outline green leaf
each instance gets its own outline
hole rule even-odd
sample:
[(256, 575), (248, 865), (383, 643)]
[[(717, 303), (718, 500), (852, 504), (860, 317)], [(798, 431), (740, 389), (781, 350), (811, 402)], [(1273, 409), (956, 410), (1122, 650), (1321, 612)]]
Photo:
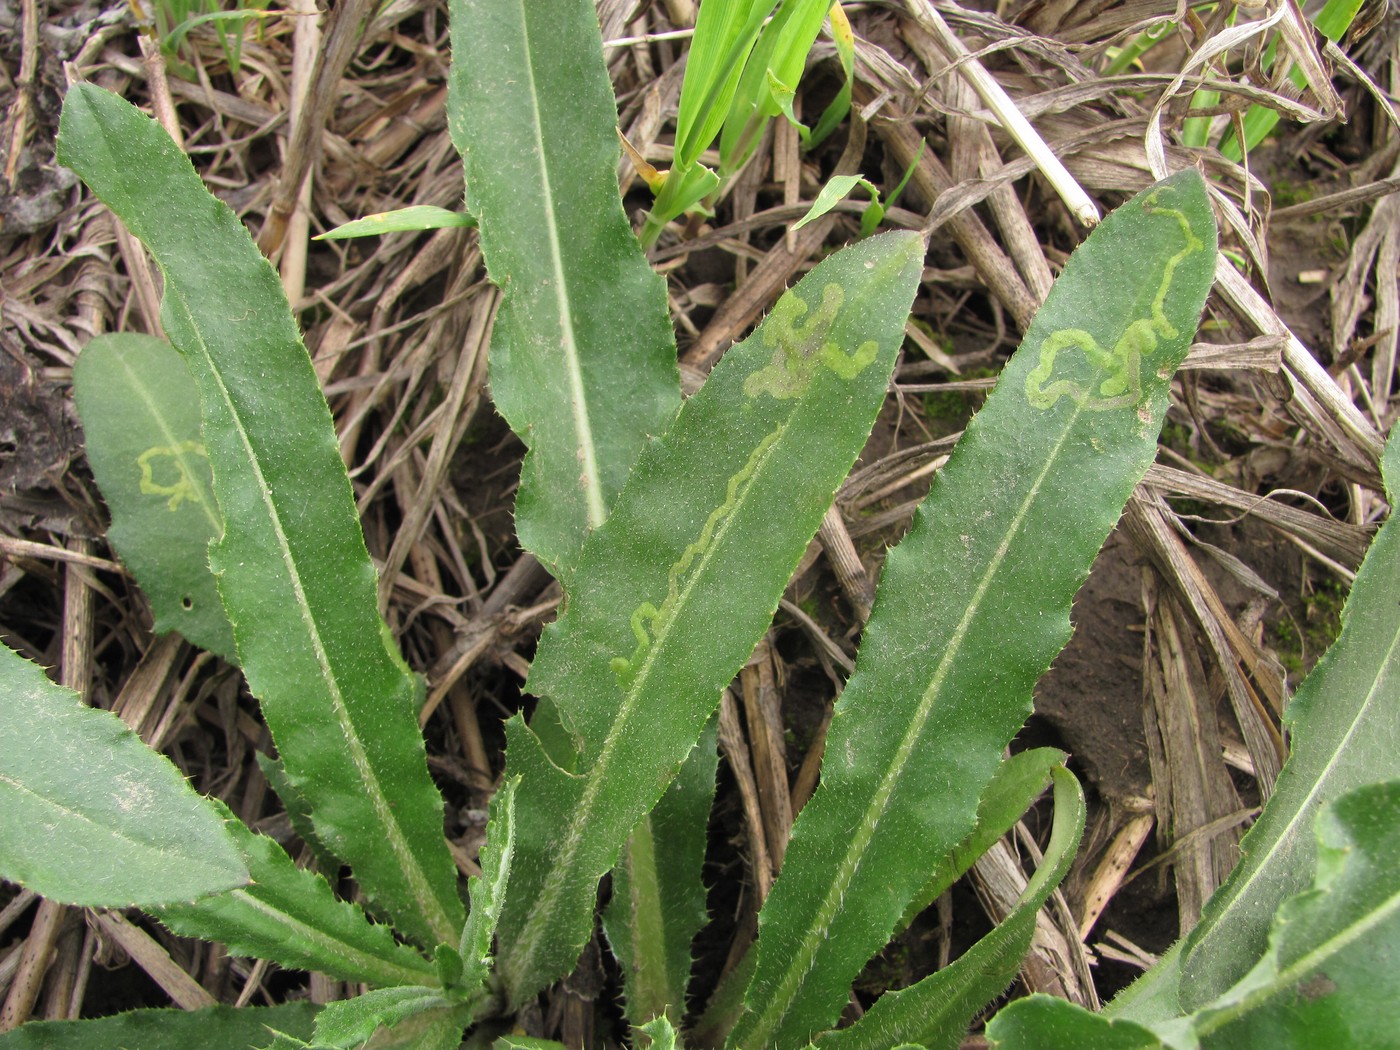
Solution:
[(1115, 211), (1073, 255), (993, 392), (937, 478), (906, 539), (890, 554), (857, 662), (830, 726), (820, 788), (797, 820), (782, 872), (760, 915), (757, 968), (747, 999), (749, 1011), (730, 1038), (733, 1046), (797, 1047), (835, 1022), (864, 963), (885, 944), (934, 863), (972, 831), (979, 797), (997, 769), (1003, 749), (1030, 712), (1032, 687), (1070, 636), (1070, 603), (1128, 497), (1154, 457), (1171, 375), (1188, 350), (1214, 272), (1215, 229), (1201, 176), (1192, 169), (1158, 184)]
[(470, 1012), (469, 1007), (458, 1004), (427, 1009), (406, 1018), (390, 1027), (381, 1027), (365, 1045), (365, 1050), (457, 1050), (461, 1046), (463, 1031), (468, 1023)]
[(837, 94), (823, 112), (804, 144), (810, 151), (825, 140), (849, 113), (854, 75), (854, 34), (839, 0), (831, 4), (828, 13), (832, 38), (843, 73), (843, 82)]
[(380, 1028), (390, 1029), (419, 1014), (444, 1009), (456, 1010), (458, 1006), (444, 997), (441, 989), (424, 986), (405, 986), (373, 990), (352, 999), (327, 1004), (316, 1017), (314, 1046), (321, 1047), (345, 1048), (358, 1047), (368, 1042)]
[(1066, 1004), (1055, 1007), (1038, 998), (1009, 1005), (988, 1027), (995, 1045), (1012, 1050), (1116, 1050), (1117, 1046), (1172, 1047), (1178, 1050), (1272, 1050), (1279, 1047), (1326, 1047), (1338, 1050), (1378, 1050), (1400, 1046), (1395, 1007), (1400, 991), (1400, 971), (1393, 963), (1400, 946), (1400, 780), (1358, 788), (1327, 805), (1318, 816), (1313, 887), (1283, 902), (1274, 917), (1267, 952), (1254, 968), (1223, 995), (1186, 1017), (1161, 1020), (1142, 1028), (1130, 1021), (1111, 1022)]
[(586, 542), (559, 620), (544, 631), (527, 686), (553, 701), (576, 744), (578, 776), (552, 765), (537, 738), (518, 717), (507, 722), (507, 770), (523, 774), (518, 802), (517, 857), (502, 923), (502, 974), (515, 1004), (571, 970), (591, 929), (597, 880), (611, 868), (627, 835), (661, 795), (693, 747), (721, 694), (766, 629), (786, 582), (869, 432), (883, 397), (924, 256), (921, 238), (905, 233), (870, 239), (829, 257), (780, 300), (758, 331), (726, 355), (663, 438), (647, 447), (612, 515)]
[(310, 1036), (317, 1007), (304, 1001), (271, 1007), (236, 1008), (220, 1006), (192, 1011), (169, 1009), (143, 1009), (97, 1019), (57, 1022), (31, 1022), (14, 1031), (0, 1035), (0, 1050), (151, 1050), (247, 1050), (268, 1045), (275, 1032), (285, 1032), (297, 1038)]
[(796, 231), (830, 211), (833, 207), (847, 196), (859, 185), (863, 186), (871, 195), (872, 202), (878, 200), (878, 192), (872, 184), (862, 176), (858, 175), (835, 175), (824, 185), (806, 214), (792, 226), (792, 230)]
[(907, 928), (914, 918), (947, 890), (999, 839), (1008, 832), (1051, 782), (1054, 769), (1063, 765), (1067, 755), (1053, 748), (1040, 748), (1014, 754), (1000, 764), (978, 804), (976, 826), (966, 838), (938, 862), (921, 891), (914, 897), (898, 924), (899, 929)]
[(687, 168), (674, 167), (665, 175), (653, 205), (647, 214), (643, 231), (639, 235), (640, 244), (648, 247), (655, 242), (660, 233), (669, 222), (692, 208), (700, 208), (700, 202), (717, 191), (720, 185), (720, 178), (714, 171), (698, 163)]
[(365, 895), (406, 933), (428, 944), (455, 940), (462, 920), (455, 870), (442, 835), (442, 801), (429, 777), (416, 719), (414, 678), (392, 646), (377, 608), (375, 572), (367, 554), (329, 412), (276, 275), (231, 210), (207, 192), (188, 160), (159, 126), (114, 94), (80, 83), (65, 98), (57, 152), (150, 249), (166, 280), (161, 322), (199, 386), (205, 442), (227, 531), (211, 549), (211, 562), (251, 691), (258, 697), (292, 782), (310, 803), (318, 833), (352, 867)]
[(715, 1046), (722, 1043), (726, 1034), (734, 1027), (744, 1010), (744, 997), (754, 972), (757, 953), (751, 948), (744, 953), (733, 967), (721, 975), (719, 982), (703, 1012), (696, 1020), (691, 1030), (693, 1036), (699, 1046)]
[(664, 282), (648, 265), (627, 223), (617, 189), (616, 107), (603, 58), (598, 20), (591, 0), (453, 0), (450, 6), (454, 61), (449, 84), (449, 128), (465, 162), (470, 209), (480, 223), (481, 247), (489, 272), (504, 291), (490, 350), (490, 386), (498, 410), (529, 446), (514, 509), (520, 543), (557, 571), (567, 572), (588, 530), (600, 525), (648, 436), (662, 433), (680, 403), (679, 381)]
[(258, 751), (255, 756), (259, 768), (281, 801), (293, 831), (310, 849), (322, 868), (326, 870), (334, 870), (340, 868), (340, 862), (317, 834), (312, 818), (310, 807), (305, 798), (288, 778), (284, 764), (281, 760)]
[(829, 1033), (816, 1039), (817, 1050), (878, 1050), (905, 1042), (918, 1043), (933, 1050), (957, 1050), (975, 1016), (1011, 983), (1032, 942), (1038, 912), (1072, 865), (1084, 826), (1084, 797), (1075, 777), (1060, 764), (1051, 768), (1055, 789), (1055, 822), (1043, 861), (1012, 911), (994, 929), (948, 967), (903, 990), (885, 993), (851, 1028)]
[(288, 968), (321, 971), (342, 980), (388, 985), (421, 983), (434, 975), (433, 966), (410, 948), (396, 942), (390, 928), (372, 923), (359, 906), (337, 899), (322, 875), (297, 867), (283, 849), (271, 839), (254, 833), (221, 804), (216, 803), (252, 877), (249, 885), (189, 903), (147, 910), (178, 935), (225, 943), (232, 955), (270, 959)]
[(604, 931), (623, 971), (627, 1018), (636, 1026), (669, 1011), (680, 1017), (684, 1012), (692, 961), (691, 942), (708, 920), (702, 872), (706, 849), (708, 820), (715, 793), (718, 760), (716, 719), (712, 718), (697, 744), (654, 809), (636, 825), (612, 874), (612, 896), (604, 915)]
[(638, 1027), (641, 1032), (649, 1038), (649, 1050), (683, 1050), (683, 1045), (678, 1034), (667, 1016), (663, 1015), (651, 1021)]
[(92, 339), (80, 354), (73, 368), (74, 397), (85, 430), (87, 457), (113, 517), (107, 536), (151, 602), (157, 632), (177, 631), (191, 642), (236, 664), (233, 634), (209, 569), (208, 544), (223, 532), (222, 519), (213, 494), (209, 463), (202, 437), (197, 391), (180, 354), (165, 341), (140, 334), (111, 334)]
[(1194, 1018), (1193, 1031), (1205, 1048), (1258, 1048), (1325, 1046), (1339, 1050), (1372, 1050), (1400, 1046), (1395, 1003), (1400, 996), (1400, 968), (1394, 964), (1400, 949), (1400, 782), (1392, 781), (1352, 790), (1322, 811), (1317, 822), (1316, 875), (1311, 889), (1286, 901), (1276, 914), (1267, 954), (1237, 985)]
[(701, 6), (687, 59), (678, 112), (674, 166), (682, 172), (693, 165), (719, 134), (729, 114), (746, 63), (768, 16), (777, 5), (778, 0), (735, 0)]
[(331, 241), (400, 232), (419, 231), (446, 228), (473, 227), (477, 225), (475, 218), (468, 214), (428, 205), (418, 205), (370, 215), (343, 224), (312, 239)]
[[(1265, 139), (1281, 119), (1278, 111), (1255, 103), (1246, 112), (1243, 119), (1243, 147), (1233, 128), (1227, 131), (1220, 145), (1220, 152), (1230, 161), (1241, 163), (1245, 151), (1253, 149)], [(1339, 42), (1363, 5), (1363, 0), (1329, 0), (1326, 4), (1312, 16), (1315, 26), (1325, 38), (1334, 43)], [(1278, 43), (1274, 40), (1264, 52), (1262, 67), (1267, 72), (1275, 58)], [(1295, 66), (1290, 72), (1290, 80), (1300, 90), (1306, 89), (1307, 82), (1302, 70)]]
[(993, 1050), (1162, 1050), (1164, 1045), (1150, 1029), (1127, 1020), (1115, 1020), (1090, 1012), (1063, 999), (1042, 994), (1035, 994), (1016, 1001), (997, 1015), (988, 1026), (987, 1034)]
[(783, 0), (776, 13), (762, 28), (747, 58), (720, 135), (721, 173), (726, 177), (737, 171), (752, 156), (770, 119), (782, 113), (806, 135), (807, 130), (792, 115), (792, 99), (805, 66), (807, 57), (824, 20), (830, 0)]
[(440, 985), (446, 989), (456, 988), (461, 982), (464, 971), (463, 959), (455, 947), (445, 944), (438, 944), (434, 950), (433, 957), (434, 968)]
[(189, 900), (247, 883), (249, 875), (215, 808), (188, 787), (183, 775), (163, 756), (151, 750), (111, 712), (85, 706), (76, 693), (50, 682), (41, 669), (0, 644), (0, 877), (26, 886), (57, 902), (94, 907), (119, 907)]
[(515, 832), (515, 796), (519, 781), (512, 779), (505, 781), (492, 799), (486, 839), (480, 855), (481, 874), (468, 880), (468, 890), (471, 907), (460, 941), (459, 951), (464, 967), (461, 983), (463, 992), (469, 997), (478, 995), (485, 986), (491, 967), (491, 944), (506, 894), (514, 852)]
[[(763, 66), (765, 78), (795, 88), (803, 75), (811, 50), (831, 5), (831, 0), (784, 0), (782, 10), (791, 12), (790, 17), (782, 21), (776, 17), (764, 28), (764, 35), (775, 35), (775, 43)], [(769, 116), (775, 116), (781, 107), (777, 100), (770, 97), (762, 111)], [(755, 58), (763, 45), (763, 36), (755, 47)]]
[[(1400, 526), (1392, 516), (1374, 538), (1343, 610), (1341, 633), (1284, 710), (1292, 748), (1271, 798), (1241, 844), (1242, 860), (1205, 907), (1201, 921), (1183, 945), (1112, 1002), (1110, 1014), (1148, 1022), (1195, 1009), (1224, 993), (1254, 965), (1264, 952), (1269, 925), (1280, 902), (1304, 888), (1313, 864), (1315, 840), (1310, 827), (1320, 807), (1353, 788), (1380, 778), (1400, 778), (1400, 750), (1395, 745), (1395, 711), (1400, 708), (1400, 609), (1395, 600), (1395, 580), (1400, 577)], [(1393, 429), (1383, 454), (1382, 472), (1391, 508), (1400, 505), (1400, 431)]]

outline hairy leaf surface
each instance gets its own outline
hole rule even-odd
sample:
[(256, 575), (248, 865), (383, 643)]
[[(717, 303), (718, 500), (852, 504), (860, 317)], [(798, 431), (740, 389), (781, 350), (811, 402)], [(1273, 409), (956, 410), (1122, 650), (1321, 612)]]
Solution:
[(683, 1016), (693, 957), (690, 943), (708, 919), (705, 885), (702, 880), (708, 820), (715, 793), (718, 760), (716, 722), (712, 718), (696, 746), (653, 810), (637, 824), (612, 872), (612, 896), (604, 916), (604, 930), (623, 971), (627, 1018), (638, 1026), (670, 1010), (673, 1016)]
[(966, 1035), (970, 1023), (989, 1001), (1002, 993), (1011, 982), (1031, 945), (1038, 911), (1071, 868), (1082, 834), (1085, 812), (1083, 793), (1075, 777), (1061, 765), (1052, 768), (1055, 788), (1055, 823), (1041, 864), (1015, 906), (1002, 922), (950, 965), (904, 990), (885, 993), (853, 1026), (817, 1038), (817, 1050), (880, 1050), (903, 1043), (916, 1043), (932, 1050), (956, 1050)]
[(1061, 1001), (1037, 997), (1011, 1004), (987, 1028), (994, 1045), (1011, 1050), (1116, 1050), (1119, 1046), (1203, 1050), (1273, 1050), (1280, 1047), (1326, 1047), (1341, 1050), (1383, 1050), (1400, 1046), (1400, 1031), (1395, 1022), (1395, 1003), (1400, 993), (1400, 971), (1393, 963), (1400, 946), (1400, 780), (1360, 787), (1323, 807), (1315, 827), (1315, 871), (1311, 888), (1285, 901), (1274, 916), (1267, 951), (1254, 967), (1221, 996), (1187, 1016), (1144, 1024), (1094, 1015)]
[(570, 970), (591, 930), (597, 880), (610, 869), (626, 837), (675, 776), (728, 684), (768, 625), (784, 586), (865, 439), (881, 403), (921, 267), (923, 244), (915, 234), (892, 234), (855, 245), (825, 260), (781, 299), (757, 332), (726, 355), (664, 436), (648, 446), (608, 521), (587, 539), (559, 620), (545, 630), (527, 686), (553, 701), (578, 757), (575, 775), (554, 766), (535, 734), (516, 718), (507, 723), (507, 770), (523, 775), (518, 802), (517, 856), (502, 924), (502, 972), (516, 1004)]
[(320, 971), (342, 980), (388, 985), (420, 983), (433, 977), (433, 966), (412, 949), (396, 941), (390, 928), (372, 923), (359, 906), (337, 899), (322, 875), (297, 867), (281, 846), (266, 836), (255, 834), (221, 804), (216, 802), (253, 878), (248, 885), (190, 903), (149, 910), (176, 934), (224, 943), (233, 955), (269, 959), (289, 968)]
[(0, 877), (19, 883), (55, 901), (93, 907), (119, 907), (187, 900), (247, 883), (248, 873), (215, 808), (191, 789), (178, 769), (165, 757), (151, 750), (113, 713), (86, 706), (75, 693), (50, 681), (39, 667), (0, 644)]
[(165, 341), (146, 335), (122, 333), (97, 336), (85, 346), (73, 368), (74, 397), (84, 427), (87, 457), (113, 517), (107, 536), (151, 602), (156, 632), (175, 630), (192, 643), (237, 663), (233, 634), (208, 565), (208, 544), (223, 532), (222, 518), (214, 498), (208, 458), (203, 441), (197, 390), (180, 354)]
[(0, 1035), (0, 1050), (111, 1050), (124, 1047), (142, 1050), (241, 1050), (268, 1045), (272, 1040), (271, 1031), (285, 1032), (295, 1037), (309, 1037), (313, 1028), (313, 1020), (318, 1007), (305, 1001), (269, 1007), (236, 1008), (220, 1006), (192, 1011), (172, 1009), (143, 1009), (101, 1018), (59, 1022), (31, 1022), (14, 1031)]
[(664, 282), (647, 264), (623, 214), (617, 180), (617, 113), (602, 53), (598, 18), (590, 0), (454, 0), (450, 5), (454, 61), (449, 82), (449, 129), (465, 163), (469, 209), (479, 222), (481, 247), (490, 275), (504, 290), (489, 352), (492, 396), (500, 412), (529, 447), (514, 508), (520, 543), (557, 572), (568, 570), (587, 531), (601, 524), (647, 438), (663, 432), (680, 402), (679, 380)]
[(1134, 486), (1153, 460), (1171, 376), (1189, 347), (1213, 275), (1216, 232), (1200, 175), (1190, 170), (1159, 184), (1115, 211), (1072, 257), (983, 409), (975, 416), (916, 516), (910, 533), (888, 558), (857, 663), (830, 725), (820, 788), (797, 820), (782, 872), (761, 913), (757, 969), (731, 1046), (798, 1047), (835, 1022), (863, 965), (885, 943), (934, 864), (974, 827), (977, 803), (1009, 740), (1030, 713), (1032, 688), (1070, 636), (1070, 603)]
[(1151, 1029), (1127, 1020), (1112, 1019), (1083, 1009), (1061, 998), (1042, 994), (1036, 994), (1017, 1001), (997, 1015), (988, 1026), (988, 1036), (994, 1050), (1164, 1050), (1164, 1045)]
[[(374, 990), (356, 997), (327, 1004), (316, 1017), (314, 1046), (345, 1050), (365, 1045), (382, 1030), (386, 1039), (383, 1045), (420, 1045), (415, 1042), (404, 1042), (405, 1037), (416, 1038), (421, 1034), (418, 1030), (395, 1032), (395, 1028), (418, 1017), (435, 1026), (440, 1019), (436, 1015), (442, 1011), (461, 1009), (445, 998), (441, 989), (424, 986), (401, 986)], [(456, 1032), (458, 1038), (465, 1021), (457, 1021)]]
[(469, 878), (468, 889), (471, 907), (458, 949), (464, 968), (460, 982), (463, 993), (469, 997), (478, 996), (484, 988), (492, 965), (490, 950), (508, 886), (511, 867), (514, 855), (516, 780), (507, 780), (492, 798), (486, 840), (480, 854), (481, 875)]
[(978, 804), (976, 826), (962, 842), (939, 861), (926, 883), (907, 908), (897, 928), (905, 929), (923, 909), (930, 905), (968, 871), (993, 844), (1010, 830), (1051, 782), (1054, 769), (1063, 765), (1068, 756), (1054, 748), (1039, 748), (1014, 754), (1000, 764)]
[(1224, 993), (1255, 964), (1264, 951), (1270, 922), (1280, 902), (1305, 887), (1317, 845), (1311, 829), (1320, 807), (1354, 787), (1400, 773), (1400, 607), (1395, 600), (1396, 580), (1400, 578), (1400, 529), (1392, 511), (1400, 497), (1400, 431), (1391, 432), (1381, 466), (1393, 517), (1376, 534), (1342, 612), (1342, 632), (1302, 685), (1284, 713), (1292, 748), (1271, 798), (1241, 843), (1242, 861), (1207, 903), (1200, 922), (1184, 943), (1110, 1005), (1109, 1014), (1148, 1022), (1194, 1009)]
[(456, 939), (464, 915), (456, 891), (456, 874), (442, 834), (442, 801), (429, 777), (414, 708), (415, 680), (391, 643), (377, 609), (375, 571), (367, 553), (329, 412), (276, 275), (229, 207), (209, 194), (188, 160), (161, 128), (117, 95), (80, 83), (67, 93), (57, 152), (150, 249), (166, 278), (161, 323), (189, 367), (200, 393), (204, 438), (227, 531), (211, 549), (211, 562), (251, 691), (259, 698), (291, 781), (310, 803), (318, 833), (352, 867), (363, 890), (404, 932), (426, 943)]

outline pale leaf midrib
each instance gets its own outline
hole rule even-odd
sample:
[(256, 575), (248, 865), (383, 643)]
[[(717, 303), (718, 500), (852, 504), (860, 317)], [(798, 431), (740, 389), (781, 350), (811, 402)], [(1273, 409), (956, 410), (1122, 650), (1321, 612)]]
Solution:
[[(38, 791), (6, 774), (0, 772), (0, 785), (7, 786), (17, 793), (24, 795), (54, 810), (65, 818), (85, 824), (95, 829), (105, 837), (127, 843), (133, 850), (169, 859), (173, 856), (182, 856), (186, 863), (195, 863), (199, 858), (193, 854), (174, 854), (169, 850), (149, 840), (134, 837), (126, 831), (124, 825), (101, 822), (87, 815), (83, 810), (74, 808)], [(222, 870), (216, 866), (210, 870), (217, 872)]]
[(1221, 1013), (1212, 1015), (1193, 1028), (1194, 1035), (1205, 1036), (1261, 1007), (1269, 1000), (1298, 987), (1308, 975), (1321, 969), (1327, 960), (1342, 954), (1360, 938), (1400, 912), (1400, 893), (1393, 893), (1385, 898), (1383, 906), (1367, 911), (1359, 921), (1347, 923), (1342, 929), (1313, 948), (1283, 970), (1278, 971), (1272, 981), (1249, 992), (1241, 1000), (1222, 1009)]
[(427, 965), (420, 971), (369, 952), (342, 938), (331, 935), (321, 928), (307, 923), (287, 911), (257, 897), (246, 889), (233, 890), (231, 895), (252, 909), (270, 918), (279, 925), (293, 930), (309, 943), (345, 964), (357, 967), (361, 974), (377, 974), (372, 980), (383, 985), (402, 984), (414, 984), (433, 976), (432, 968)]
[(887, 806), (897, 780), (914, 749), (977, 613), (1047, 476), (1052, 472), (1082, 410), (1076, 406), (1038, 477), (1024, 499), (954, 631), (904, 736), (872, 799), (816, 915), (816, 919), (792, 957), (766, 1007), (745, 1037), (760, 1045), (766, 1043), (787, 1014), (788, 1009), (808, 977), (820, 946), (858, 869)]
[(388, 801), (351, 716), (322, 639), (320, 629), (310, 608), (300, 574), (260, 461), (237, 407), (189, 306), (172, 286), (169, 300), (179, 303), (196, 338), (212, 378), (228, 412), (232, 427), (243, 449), (275, 537), (279, 553), (295, 596), (295, 606), (306, 631), (338, 725), (343, 733), (352, 764), (370, 800), (392, 852), (399, 860), (400, 867), (412, 890), (422, 917), (438, 940), (451, 940), (452, 924), (434, 893), (418, 858), (408, 843), (396, 814)]
[(658, 652), (663, 648), (674, 624), (679, 620), (691, 594), (726, 537), (767, 464), (781, 445), (791, 418), (777, 425), (781, 433), (760, 456), (748, 480), (730, 512), (716, 529), (710, 545), (700, 556), (694, 571), (678, 593), (674, 614), (657, 629), (644, 659), (624, 697), (587, 779), (579, 803), (574, 807), (563, 844), (518, 940), (525, 945), (524, 954), (515, 956), (522, 961), (513, 966), (517, 973), (530, 973), (530, 963), (550, 928), (552, 916), (571, 879), (574, 858), (582, 844), (602, 784), (609, 779), (608, 772), (616, 753), (615, 743), (622, 727), (631, 717), (641, 700)]
[[(1202, 931), (1183, 962), (1188, 961), (1198, 948), (1223, 928), (1227, 918), (1250, 901), (1249, 890), (1266, 872), (1271, 861), (1294, 837), (1300, 825), (1312, 818), (1314, 804), (1328, 785), (1333, 772), (1348, 749), (1348, 744), (1360, 729), (1388, 676), (1382, 673), (1375, 676), (1365, 699), (1311, 786), (1291, 816), (1248, 875), (1218, 913), (1212, 919), (1210, 927)], [(1400, 646), (1400, 629), (1393, 634), (1381, 667), (1387, 668)]]
[(647, 841), (641, 859), (646, 862), (644, 870), (638, 862), (638, 849), (626, 847), (630, 879), (629, 890), (635, 906), (627, 909), (632, 943), (634, 978), (637, 983), (639, 1004), (648, 1010), (658, 1004), (663, 1007), (677, 1005), (672, 999), (667, 970), (667, 932), (660, 896), (660, 881), (657, 863), (654, 823), (650, 813), (639, 822), (633, 833), (634, 842), (643, 835)]
[(582, 481), (585, 493), (588, 528), (596, 528), (606, 520), (607, 514), (592, 428), (588, 396), (583, 377), (567, 275), (565, 270), (557, 223), (550, 171), (543, 134), (540, 103), (525, 2), (519, 0), (523, 60), (525, 65), (530, 111), (528, 120), (535, 143), (534, 153), (539, 165), (539, 189), (543, 199), (542, 216), (548, 240), (550, 265), (554, 275), (553, 286), (571, 398), (571, 410), (576, 431)]

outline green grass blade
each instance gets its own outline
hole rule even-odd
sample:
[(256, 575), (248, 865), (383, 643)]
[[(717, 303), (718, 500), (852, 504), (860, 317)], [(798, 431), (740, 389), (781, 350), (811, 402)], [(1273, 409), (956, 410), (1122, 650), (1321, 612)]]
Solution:
[(493, 399), (501, 413), (530, 447), (514, 509), (520, 543), (556, 570), (567, 570), (588, 531), (600, 525), (648, 436), (662, 433), (680, 403), (679, 381), (664, 282), (647, 264), (624, 216), (618, 191), (616, 113), (594, 6), (589, 0), (453, 0), (450, 6), (454, 62), (450, 79), (449, 128), (465, 163), (470, 211), (477, 217), (487, 270), (505, 291), (492, 339), (490, 373)]
[[(1254, 103), (1246, 112), (1243, 119), (1243, 144), (1233, 128), (1226, 131), (1220, 147), (1221, 153), (1228, 159), (1237, 163), (1241, 162), (1245, 153), (1263, 142), (1280, 120), (1279, 111)], [(1340, 41), (1362, 6), (1363, 0), (1329, 0), (1313, 18), (1314, 24), (1326, 39), (1334, 43)], [(1296, 88), (1304, 91), (1307, 87), (1306, 76), (1296, 67), (1290, 71), (1289, 78)], [(1262, 60), (1263, 68), (1266, 72), (1274, 60), (1278, 46), (1275, 40), (1267, 48)]]
[(120, 907), (190, 899), (245, 884), (249, 874), (214, 807), (190, 789), (182, 774), (164, 757), (150, 750), (113, 713), (85, 706), (76, 694), (51, 682), (41, 669), (0, 644), (0, 877), (25, 885), (57, 902), (96, 907)]
[(661, 439), (647, 447), (610, 519), (586, 542), (560, 619), (545, 630), (528, 683), (530, 690), (553, 700), (580, 756), (575, 776), (552, 765), (535, 734), (517, 718), (507, 723), (507, 770), (523, 774), (518, 802), (517, 857), (501, 929), (501, 971), (515, 1003), (571, 970), (591, 929), (597, 880), (611, 868), (626, 837), (661, 795), (694, 745), (720, 696), (767, 627), (782, 591), (840, 482), (866, 439), (884, 394), (922, 262), (924, 244), (915, 234), (892, 234), (857, 244), (825, 260), (778, 302), (758, 332), (728, 353)]
[(430, 205), (416, 205), (381, 213), (374, 214), (342, 224), (312, 239), (330, 241), (386, 234), (396, 232), (407, 232), (446, 228), (471, 228), (477, 225), (475, 218), (468, 214)]
[(825, 214), (852, 193), (857, 186), (864, 188), (871, 196), (872, 204), (878, 201), (878, 190), (862, 175), (833, 175), (821, 189), (806, 214), (791, 227), (794, 232)]
[(796, 88), (804, 69), (806, 60), (830, 6), (829, 0), (784, 0), (771, 21), (764, 25), (747, 58), (720, 135), (721, 178), (730, 176), (744, 164), (757, 146), (768, 121), (782, 112), (790, 114), (791, 101), (783, 104), (774, 88), (774, 81), (786, 86), (789, 93)]
[(73, 369), (74, 397), (85, 430), (87, 457), (113, 517), (107, 536), (151, 602), (157, 632), (176, 630), (192, 643), (237, 664), (233, 634), (208, 565), (208, 545), (223, 532), (222, 518), (214, 497), (208, 458), (203, 441), (197, 389), (179, 353), (165, 341), (141, 334), (114, 334), (96, 337), (85, 346)]
[(674, 169), (684, 172), (698, 161), (700, 155), (721, 131), (731, 107), (746, 62), (768, 16), (780, 0), (721, 0), (701, 6), (686, 63), (677, 120)]
[(854, 34), (840, 1), (831, 3), (828, 13), (832, 38), (843, 73), (843, 82), (837, 94), (822, 113), (804, 145), (809, 149), (813, 149), (825, 140), (849, 113), (854, 75)]
[(379, 985), (415, 984), (433, 979), (433, 965), (404, 944), (397, 943), (389, 927), (372, 923), (359, 906), (337, 899), (324, 877), (298, 867), (279, 845), (265, 836), (253, 833), (225, 807), (216, 802), (253, 878), (249, 885), (191, 903), (147, 910), (178, 935), (225, 943), (231, 955), (269, 959), (289, 968), (319, 971), (343, 980)]
[[(1270, 800), (1241, 844), (1242, 860), (1225, 883), (1207, 903), (1200, 922), (1183, 947), (1122, 994), (1110, 1007), (1112, 1014), (1146, 1022), (1198, 1007), (1222, 994), (1256, 963), (1265, 950), (1269, 925), (1280, 902), (1305, 887), (1317, 845), (1310, 826), (1320, 806), (1352, 789), (1381, 778), (1400, 778), (1400, 749), (1397, 745), (1395, 712), (1400, 708), (1400, 609), (1394, 600), (1400, 571), (1400, 527), (1393, 515), (1375, 536), (1343, 609), (1341, 635), (1309, 675), (1284, 713), (1292, 748)], [(1383, 456), (1382, 472), (1391, 508), (1400, 504), (1400, 428), (1393, 428)]]
[(456, 939), (464, 915), (456, 891), (456, 873), (442, 834), (442, 800), (429, 778), (414, 709), (415, 680), (391, 645), (376, 606), (376, 574), (367, 554), (327, 405), (274, 272), (231, 210), (208, 193), (189, 162), (160, 127), (118, 96), (81, 83), (68, 91), (60, 127), (58, 153), (151, 250), (166, 279), (161, 320), (173, 344), (181, 351), (200, 391), (204, 438), (227, 531), (210, 556), (250, 689), (258, 697), (291, 780), (311, 805), (317, 830), (329, 847), (351, 865), (368, 899), (407, 934), (426, 943)]
[(760, 916), (757, 969), (731, 1046), (798, 1047), (835, 1022), (863, 965), (885, 942), (934, 863), (973, 829), (978, 799), (997, 768), (1004, 747), (1030, 712), (1032, 687), (1070, 636), (1070, 602), (1131, 492), (1153, 459), (1171, 375), (1189, 347), (1213, 274), (1216, 236), (1202, 178), (1193, 169), (1157, 185), (1113, 213), (1074, 255), (992, 393), (937, 478), (906, 539), (889, 555), (857, 663), (829, 729), (821, 786), (798, 819), (781, 874)]
[(1054, 826), (1042, 862), (1013, 909), (1000, 924), (946, 968), (901, 991), (887, 992), (852, 1026), (816, 1039), (817, 1050), (880, 1050), (903, 1043), (916, 1043), (934, 1050), (957, 1050), (975, 1016), (1011, 983), (1032, 942), (1038, 912), (1068, 872), (1074, 860), (1084, 826), (1085, 812), (1083, 793), (1075, 777), (1061, 765), (1052, 768), (1055, 806)]
[(638, 1026), (669, 1011), (671, 1016), (683, 1016), (692, 963), (691, 942), (708, 919), (705, 888), (702, 877), (708, 819), (715, 793), (718, 760), (716, 723), (713, 717), (681, 770), (652, 811), (635, 827), (612, 874), (612, 897), (604, 914), (604, 930), (623, 971), (627, 1018)]

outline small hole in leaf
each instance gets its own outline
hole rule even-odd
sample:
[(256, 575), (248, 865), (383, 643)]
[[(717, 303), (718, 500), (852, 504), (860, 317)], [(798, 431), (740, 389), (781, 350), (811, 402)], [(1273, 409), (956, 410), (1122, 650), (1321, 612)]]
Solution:
[(194, 604), (190, 596), (186, 596), (182, 598), (181, 603), (182, 607), (187, 611), (192, 610)]

